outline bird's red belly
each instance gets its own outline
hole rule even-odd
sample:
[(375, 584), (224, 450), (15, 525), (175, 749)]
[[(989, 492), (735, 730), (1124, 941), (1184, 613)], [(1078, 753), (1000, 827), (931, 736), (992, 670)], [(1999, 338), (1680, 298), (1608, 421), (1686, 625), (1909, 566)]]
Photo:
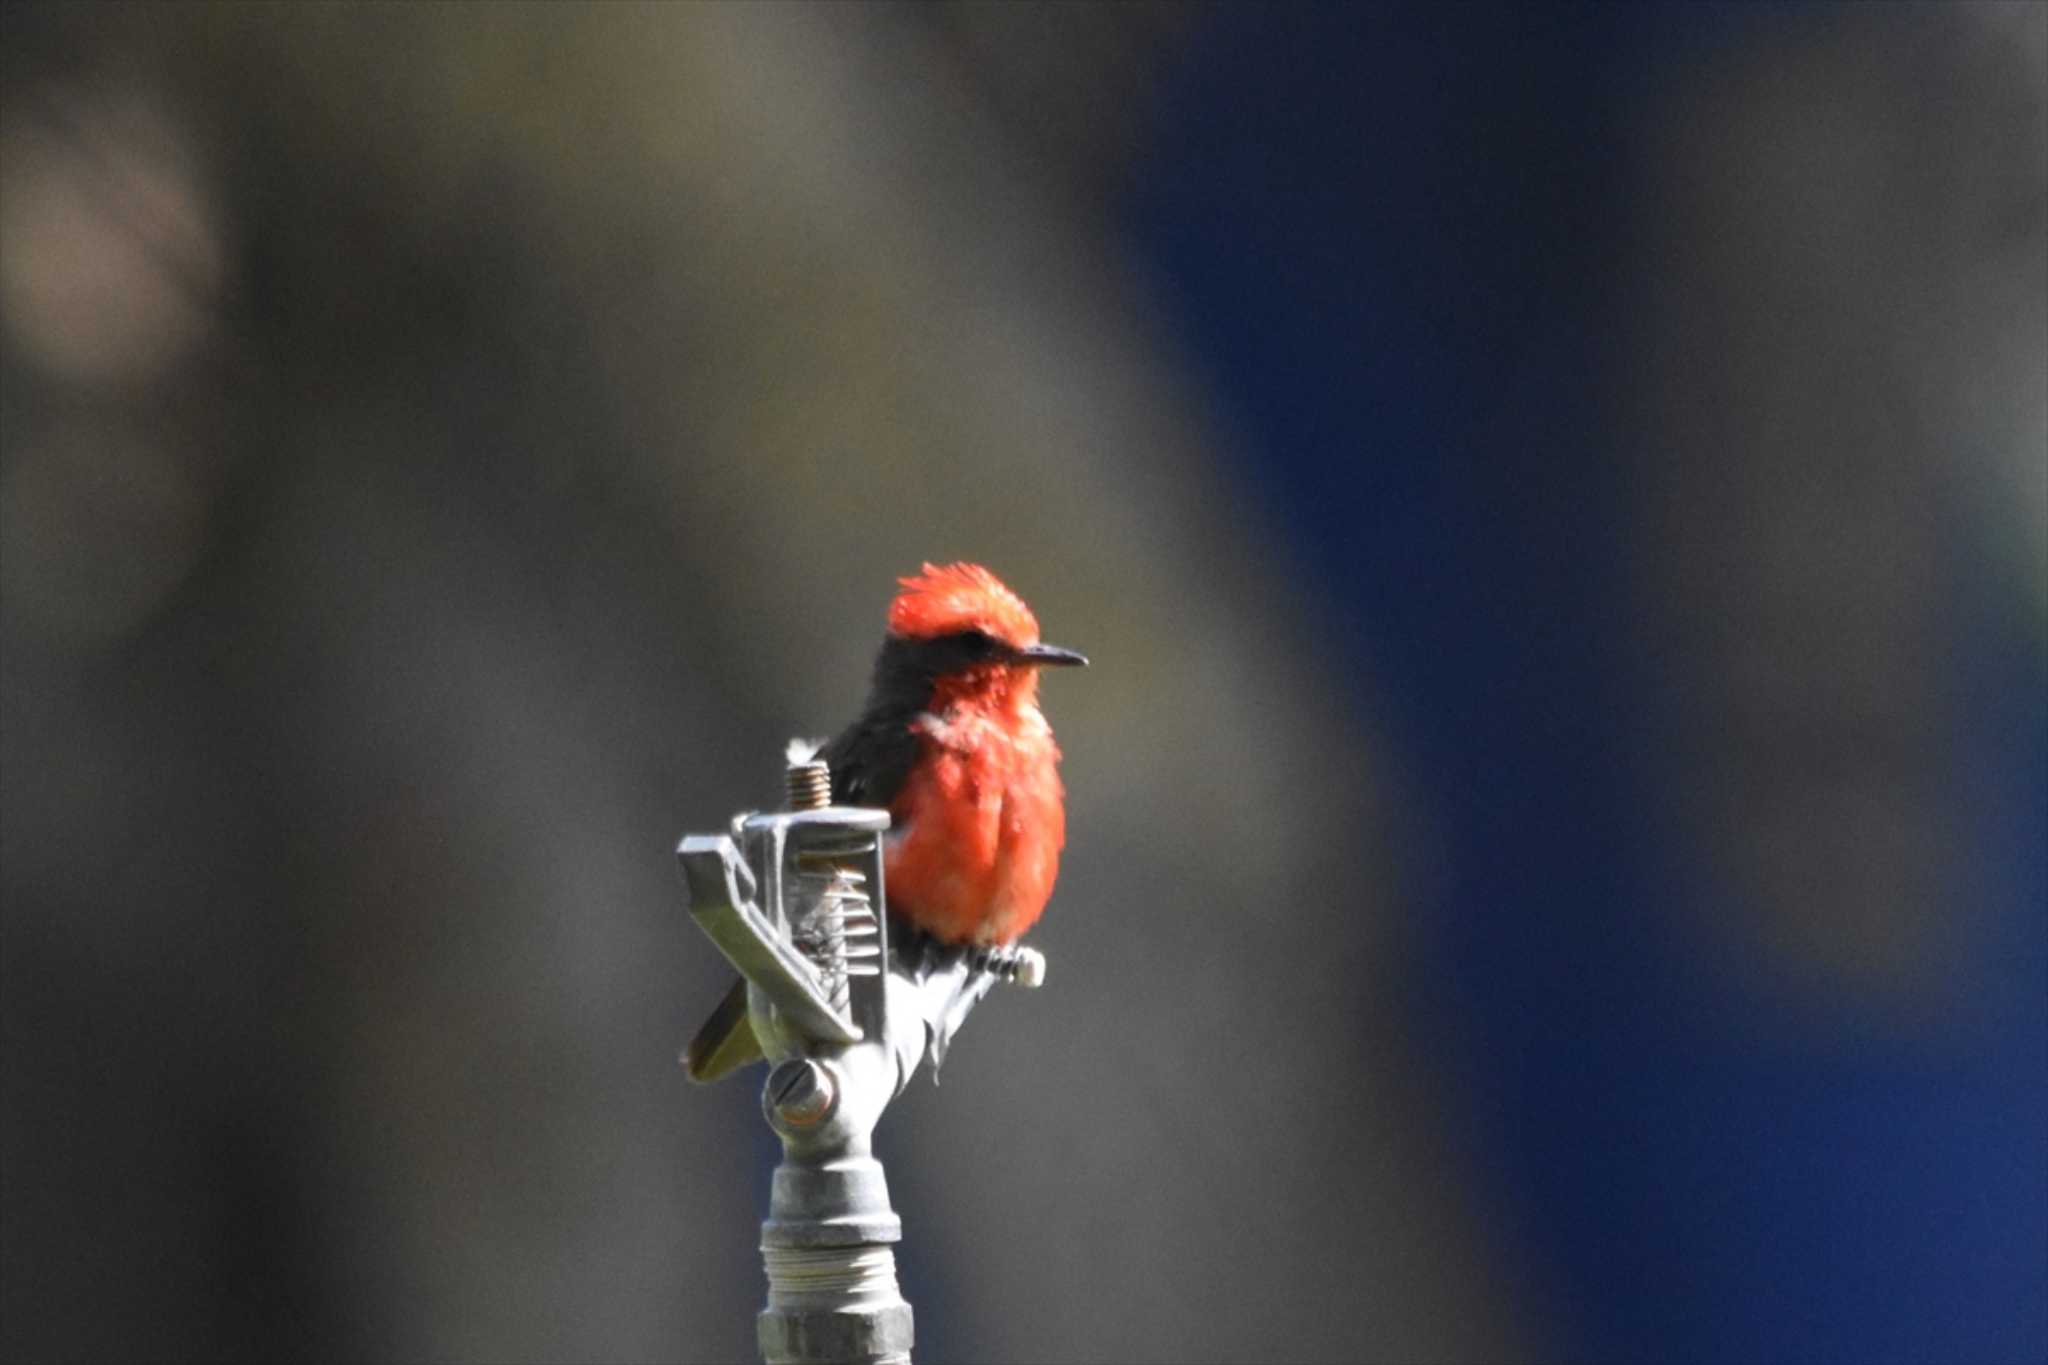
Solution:
[(956, 727), (942, 741), (922, 735), (923, 751), (892, 808), (894, 823), (886, 862), (887, 898), (893, 911), (945, 942), (1010, 943), (1038, 920), (1052, 891), (1064, 838), (1063, 792), (1055, 769), (1057, 754), (1048, 735), (1042, 744), (1021, 743), (1000, 735), (976, 735), (970, 727)]

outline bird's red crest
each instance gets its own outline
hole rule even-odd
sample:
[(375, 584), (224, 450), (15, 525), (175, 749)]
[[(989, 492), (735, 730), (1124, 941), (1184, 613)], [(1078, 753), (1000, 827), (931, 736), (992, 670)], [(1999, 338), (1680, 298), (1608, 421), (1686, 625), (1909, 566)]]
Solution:
[(890, 605), (889, 628), (894, 634), (914, 638), (929, 638), (977, 629), (1018, 648), (1039, 643), (1039, 628), (1035, 617), (1023, 600), (984, 567), (964, 562), (940, 567), (925, 563), (922, 575), (899, 579), (903, 589)]

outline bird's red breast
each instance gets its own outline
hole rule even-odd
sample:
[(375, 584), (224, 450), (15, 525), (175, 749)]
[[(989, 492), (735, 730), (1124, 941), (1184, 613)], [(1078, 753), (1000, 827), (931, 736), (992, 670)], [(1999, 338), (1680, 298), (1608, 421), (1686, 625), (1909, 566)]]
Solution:
[(945, 942), (1012, 943), (1038, 920), (1053, 890), (1065, 836), (1063, 788), (1056, 771), (1058, 750), (1037, 705), (1027, 702), (1021, 710), (1007, 715), (964, 704), (920, 717), (913, 725), (921, 752), (891, 810), (896, 830), (886, 863), (888, 900), (898, 913)]
[[(894, 824), (886, 862), (888, 901), (896, 913), (943, 941), (1002, 945), (1016, 940), (1039, 919), (1052, 892), (1065, 837), (1064, 790), (1056, 771), (1060, 753), (1037, 702), (1038, 670), (1033, 667), (994, 662), (939, 679), (926, 710), (908, 722), (918, 744), (915, 761), (890, 806)], [(933, 635), (974, 628), (1019, 649), (1039, 643), (1038, 624), (1026, 605), (988, 571), (972, 565), (927, 567), (923, 576), (907, 580), (891, 611), (891, 628), (901, 634)]]

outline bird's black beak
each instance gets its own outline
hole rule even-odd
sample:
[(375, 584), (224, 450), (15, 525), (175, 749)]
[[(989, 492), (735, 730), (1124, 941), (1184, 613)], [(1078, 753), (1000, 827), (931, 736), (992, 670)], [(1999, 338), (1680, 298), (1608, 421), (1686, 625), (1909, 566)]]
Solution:
[(1020, 660), (1028, 664), (1039, 666), (1087, 666), (1089, 661), (1086, 656), (1076, 651), (1053, 645), (1037, 644), (1016, 651)]

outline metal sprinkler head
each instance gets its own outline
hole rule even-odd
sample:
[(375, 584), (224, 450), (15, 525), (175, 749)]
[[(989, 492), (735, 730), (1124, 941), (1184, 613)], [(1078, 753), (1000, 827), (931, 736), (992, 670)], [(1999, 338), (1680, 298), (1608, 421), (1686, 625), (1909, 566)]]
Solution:
[(757, 1325), (760, 1350), (768, 1362), (908, 1362), (913, 1335), (911, 1310), (897, 1287), (892, 1248), (902, 1231), (871, 1143), (874, 1124), (927, 1056), (936, 1069), (968, 1012), (999, 981), (1034, 987), (1045, 979), (1045, 959), (1033, 948), (952, 948), (920, 938), (895, 951), (887, 918), (883, 837), (891, 822), (888, 811), (833, 805), (828, 765), (807, 757), (791, 762), (786, 775), (788, 810), (736, 816), (729, 833), (685, 836), (678, 847), (694, 920), (748, 982), (748, 1020), (771, 1066), (762, 1095), (763, 1113), (784, 1144), (760, 1241), (770, 1287)]

